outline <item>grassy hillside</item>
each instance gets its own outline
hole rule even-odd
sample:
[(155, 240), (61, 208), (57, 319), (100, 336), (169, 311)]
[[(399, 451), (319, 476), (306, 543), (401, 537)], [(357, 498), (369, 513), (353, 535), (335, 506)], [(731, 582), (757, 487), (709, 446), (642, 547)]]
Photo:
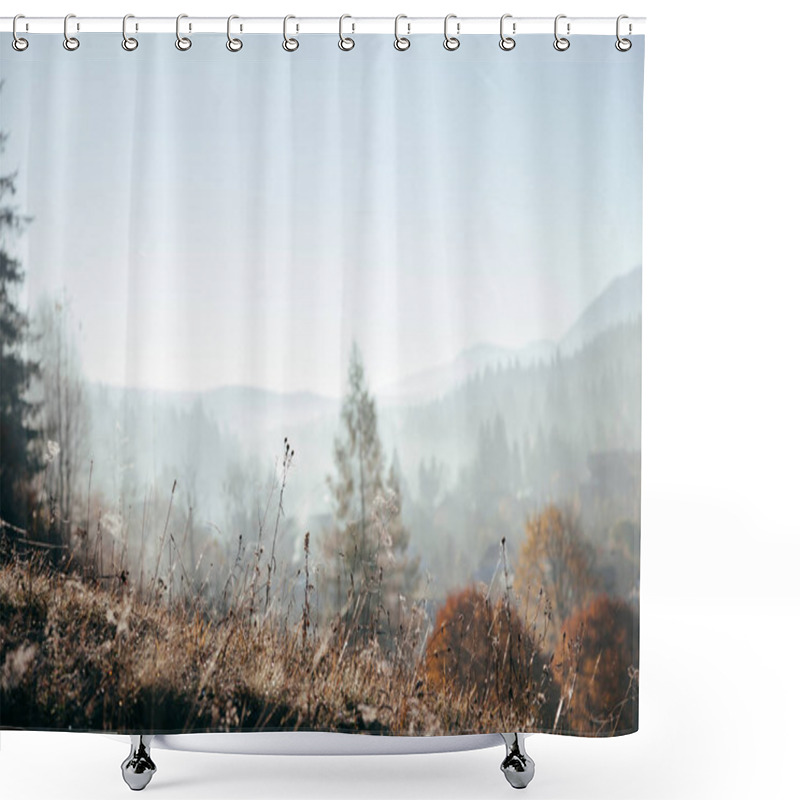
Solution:
[[(391, 655), (369, 645), (353, 648), (348, 632), (332, 627), (323, 633), (301, 623), (291, 627), (285, 619), (252, 617), (245, 596), (223, 618), (215, 619), (186, 603), (168, 608), (163, 597), (137, 598), (122, 577), (104, 581), (111, 587), (54, 571), (33, 559), (0, 565), (0, 726), (17, 728), (125, 731), (317, 730), (420, 735), (538, 729), (539, 703), (528, 703), (524, 717), (477, 686), (428, 691), (422, 648), (425, 631), (410, 629), (397, 639)], [(493, 681), (491, 667), (485, 669), (486, 681)]]

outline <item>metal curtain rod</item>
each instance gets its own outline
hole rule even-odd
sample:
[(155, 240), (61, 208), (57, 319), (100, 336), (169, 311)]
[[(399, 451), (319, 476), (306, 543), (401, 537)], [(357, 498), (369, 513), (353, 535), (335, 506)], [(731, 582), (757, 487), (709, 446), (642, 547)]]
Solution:
[[(615, 35), (616, 18), (562, 16), (562, 25), (569, 25), (571, 34)], [(122, 17), (75, 17), (70, 20), (70, 30), (80, 33), (120, 33), (122, 29)], [(240, 17), (235, 20), (234, 31), (245, 34), (268, 33), (281, 34), (284, 30), (284, 17)], [(456, 17), (451, 20), (453, 31), (459, 35), (482, 34), (497, 34), (500, 17)], [(385, 34), (395, 34), (395, 17), (347, 17), (346, 32)], [(511, 17), (506, 20), (509, 33), (515, 35), (553, 33), (554, 17)], [(336, 34), (340, 29), (339, 17), (297, 17), (292, 19), (291, 28), (294, 33), (306, 34), (321, 33)], [(126, 26), (130, 33), (175, 33), (176, 17), (142, 17), (130, 16)], [(64, 17), (32, 17), (20, 17), (17, 26), (18, 33), (64, 33)], [(228, 28), (228, 17), (203, 17), (187, 16), (182, 22), (185, 31), (192, 34), (205, 33), (225, 34)], [(442, 34), (444, 17), (402, 17), (401, 28), (402, 34)], [(643, 34), (646, 21), (644, 17), (625, 18), (625, 35)], [(13, 27), (13, 17), (0, 17), (0, 31), (11, 32)]]

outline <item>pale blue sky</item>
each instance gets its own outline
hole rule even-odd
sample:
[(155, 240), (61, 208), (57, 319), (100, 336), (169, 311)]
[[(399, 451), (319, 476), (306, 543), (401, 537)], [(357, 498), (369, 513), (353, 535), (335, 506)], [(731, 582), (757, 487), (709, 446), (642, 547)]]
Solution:
[(439, 35), (419, 35), (405, 54), (393, 50), (391, 36), (361, 35), (353, 52), (340, 52), (334, 35), (307, 35), (293, 55), (283, 52), (278, 35), (252, 35), (239, 54), (226, 51), (223, 36), (197, 35), (190, 52), (177, 52), (171, 34), (141, 36), (138, 51), (125, 53), (116, 34), (86, 34), (77, 52), (65, 52), (60, 36), (33, 35), (27, 52), (15, 53), (6, 34), (0, 37), (1, 128), (11, 134), (1, 171), (19, 170), (19, 206), (35, 218), (19, 247), (27, 272), (27, 302), (66, 285), (81, 329), (80, 344), (85, 373), (92, 380), (175, 390), (244, 383), (283, 391), (307, 389), (333, 395), (341, 391), (350, 343), (359, 340), (374, 388), (451, 358), (480, 341), (512, 346), (561, 335), (610, 280), (641, 263), (641, 127), (644, 38), (637, 36), (631, 53), (617, 53), (611, 36), (575, 36), (567, 53), (556, 53), (550, 36), (520, 36), (515, 51), (501, 52), (495, 36), (465, 36), (457, 53), (445, 52)]

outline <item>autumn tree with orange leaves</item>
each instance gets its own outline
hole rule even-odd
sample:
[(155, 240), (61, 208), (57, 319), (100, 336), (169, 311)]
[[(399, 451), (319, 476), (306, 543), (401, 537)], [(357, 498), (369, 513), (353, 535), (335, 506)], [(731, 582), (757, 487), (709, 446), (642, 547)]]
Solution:
[(467, 698), (479, 706), (502, 706), (527, 721), (530, 727), (547, 727), (553, 719), (554, 703), (550, 681), (550, 668), (535, 640), (505, 596), (493, 603), (483, 588), (473, 586), (451, 594), (437, 614), (434, 632), (428, 642), (425, 657), (425, 669), (429, 690), (444, 696)]
[(563, 628), (561, 656), (556, 666), (561, 686), (561, 695), (555, 717), (554, 730), (592, 735), (608, 735), (638, 730), (638, 613), (624, 601), (601, 595), (568, 619)]
[(595, 589), (597, 583), (593, 567), (594, 560), (592, 548), (582, 535), (574, 515), (554, 505), (549, 505), (541, 512), (532, 516), (526, 524), (526, 535), (519, 554), (514, 581), (514, 588), (519, 598), (526, 605), (542, 590), (551, 607), (556, 632), (574, 610), (581, 607)]

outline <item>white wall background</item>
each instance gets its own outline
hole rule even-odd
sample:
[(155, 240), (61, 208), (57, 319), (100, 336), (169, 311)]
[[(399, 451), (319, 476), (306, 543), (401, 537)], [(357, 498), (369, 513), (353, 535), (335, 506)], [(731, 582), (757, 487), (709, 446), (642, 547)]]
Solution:
[[(528, 793), (539, 798), (621, 798), (795, 797), (797, 789), (794, 771), (800, 703), (795, 656), (800, 603), (797, 574), (800, 540), (797, 504), (800, 442), (799, 322), (800, 264), (797, 248), (799, 200), (796, 38), (800, 35), (800, 6), (788, 3), (655, 0), (622, 5), (605, 1), (573, 0), (566, 6), (474, 0), (418, 2), (404, 6), (382, 0), (349, 0), (346, 6), (309, 0), (280, 5), (238, 0), (236, 7), (203, 0), (188, 5), (146, 0), (128, 4), (83, 0), (79, 7), (41, 0), (3, 11), (38, 16), (137, 14), (141, 16), (222, 15), (442, 15), (453, 11), (462, 16), (536, 15), (615, 16), (620, 13), (648, 16), (645, 106), (644, 357), (641, 728), (637, 735), (609, 741), (536, 736), (528, 740), (538, 771)], [(397, 757), (309, 758), (226, 756), (154, 752), (159, 771), (147, 793), (162, 798), (351, 797), (501, 797), (511, 792), (498, 770), (502, 749), (472, 753)], [(3, 732), (0, 739), (0, 794), (4, 798), (104, 798), (129, 796), (118, 769), (128, 747), (103, 736)]]

